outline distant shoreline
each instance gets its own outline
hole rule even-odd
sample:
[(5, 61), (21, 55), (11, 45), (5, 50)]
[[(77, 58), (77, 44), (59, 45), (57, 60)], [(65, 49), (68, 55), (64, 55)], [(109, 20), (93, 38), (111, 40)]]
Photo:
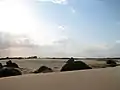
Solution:
[[(71, 59), (67, 57), (60, 57), (62, 58), (58, 57), (41, 57), (43, 58), (35, 56), (31, 56), (29, 57), (6, 57), (0, 58), (0, 60), (4, 60), (13, 59)], [(98, 60), (103, 61), (113, 59), (117, 61), (120, 60), (120, 57), (114, 57), (116, 58), (109, 57), (111, 58), (107, 57), (109, 58), (73, 58), (76, 60), (96, 60), (100, 61)]]

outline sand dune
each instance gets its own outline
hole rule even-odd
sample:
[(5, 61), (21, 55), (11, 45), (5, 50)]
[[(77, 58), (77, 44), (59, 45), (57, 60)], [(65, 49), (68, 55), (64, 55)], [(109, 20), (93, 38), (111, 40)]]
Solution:
[(63, 73), (58, 72), (43, 74), (30, 75), (16, 76), (4, 78), (0, 78), (0, 90), (120, 90), (120, 67), (116, 67), (112, 68), (98, 69), (89, 70), (75, 71), (65, 72), (61, 72)]

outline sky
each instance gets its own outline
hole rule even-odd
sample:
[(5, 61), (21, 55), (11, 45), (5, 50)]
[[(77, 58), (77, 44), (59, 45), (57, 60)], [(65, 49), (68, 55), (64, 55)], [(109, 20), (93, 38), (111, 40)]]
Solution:
[(0, 0), (0, 56), (2, 57), (13, 56), (27, 56), (36, 55), (42, 57), (72, 57), (70, 56), (77, 57), (119, 57), (120, 53), (120, 34), (119, 36), (120, 30), (120, 1), (118, 0)]

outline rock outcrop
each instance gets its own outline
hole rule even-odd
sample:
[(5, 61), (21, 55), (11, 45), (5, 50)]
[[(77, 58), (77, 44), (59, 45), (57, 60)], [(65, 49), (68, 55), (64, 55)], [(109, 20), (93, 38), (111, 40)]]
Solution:
[(0, 77), (6, 77), (11, 76), (22, 75), (21, 71), (18, 69), (6, 67), (2, 67), (4, 68), (0, 69)]
[(106, 63), (107, 65), (113, 67), (117, 66), (117, 63), (113, 60), (107, 60)]
[(62, 68), (61, 71), (68, 71), (81, 70), (88, 69), (92, 69), (92, 68), (88, 66), (88, 65), (81, 61), (74, 61), (73, 59), (69, 59), (66, 63)]
[(52, 69), (45, 66), (41, 66), (38, 70), (34, 71), (34, 73), (42, 73), (53, 72), (53, 70)]
[(0, 65), (0, 69), (4, 67), (3, 66), (1, 62)]
[(3, 66), (5, 67), (9, 67), (14, 68), (19, 68), (19, 66), (15, 63), (14, 63), (10, 60), (5, 63), (7, 64)]

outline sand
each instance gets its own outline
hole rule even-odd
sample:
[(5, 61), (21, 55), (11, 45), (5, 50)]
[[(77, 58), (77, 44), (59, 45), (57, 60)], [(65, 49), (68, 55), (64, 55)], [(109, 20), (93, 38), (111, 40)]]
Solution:
[(7, 77), (5, 78), (0, 78), (0, 90), (120, 90), (120, 67), (116, 67), (112, 68), (106, 68), (100, 69), (86, 70), (78, 71), (62, 72), (63, 73), (57, 72), (42, 74), (34, 74), (18, 76)]

